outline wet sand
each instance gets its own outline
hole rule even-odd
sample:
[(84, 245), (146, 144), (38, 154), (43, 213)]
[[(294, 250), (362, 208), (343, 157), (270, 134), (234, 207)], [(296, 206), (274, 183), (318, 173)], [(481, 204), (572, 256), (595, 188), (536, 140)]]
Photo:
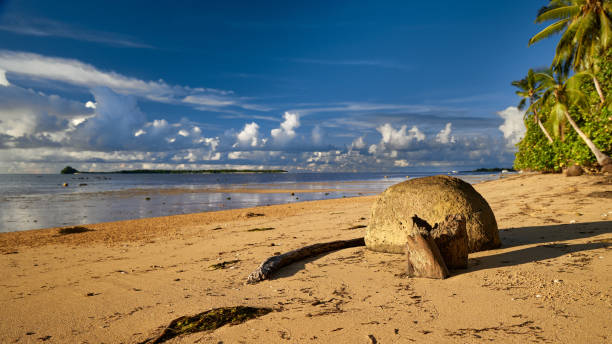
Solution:
[[(213, 332), (192, 334), (169, 341), (179, 343), (301, 343), (305, 342), (364, 343), (418, 342), (454, 343), (489, 342), (606, 343), (612, 339), (612, 179), (601, 176), (524, 175), (476, 184), (476, 189), (488, 200), (497, 218), (503, 248), (471, 254), (468, 270), (456, 270), (446, 281), (404, 278), (405, 261), (404, 256), (371, 252), (362, 247), (346, 249), (309, 259), (285, 268), (271, 280), (254, 285), (244, 285), (245, 279), (266, 257), (313, 243), (363, 236), (367, 225), (374, 196), (358, 197), (85, 225), (88, 232), (60, 235), (58, 228), (0, 234), (0, 310), (0, 342), (47, 343), (131, 343), (146, 340), (178, 316), (195, 314), (215, 307), (247, 305), (275, 308), (272, 313), (236, 326), (225, 326)], [(212, 270), (211, 264), (238, 260), (226, 269)], [(249, 232), (255, 228), (274, 228), (270, 230)]]

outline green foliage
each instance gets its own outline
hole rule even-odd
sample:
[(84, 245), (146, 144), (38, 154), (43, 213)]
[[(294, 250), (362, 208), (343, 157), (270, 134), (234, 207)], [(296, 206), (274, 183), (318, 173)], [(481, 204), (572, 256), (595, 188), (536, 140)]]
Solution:
[[(587, 166), (596, 165), (595, 157), (583, 141), (569, 125), (565, 125), (564, 132), (564, 142), (558, 137), (550, 145), (533, 119), (533, 114), (526, 116), (525, 122), (527, 129), (525, 136), (517, 145), (518, 149), (514, 165), (515, 169), (543, 171), (558, 171), (572, 164)], [(612, 154), (612, 106), (610, 99), (612, 92), (612, 52), (608, 52), (601, 62), (599, 71), (596, 75), (601, 84), (602, 89), (608, 100), (607, 106), (601, 106), (593, 82), (586, 80), (580, 85), (580, 89), (586, 96), (588, 105), (581, 109), (575, 105), (569, 108), (571, 117), (575, 120), (581, 129), (594, 143), (601, 151), (608, 155)], [(552, 107), (548, 107), (543, 117), (551, 117)]]
[(75, 169), (70, 166), (66, 166), (66, 167), (62, 169), (60, 173), (63, 174), (74, 174), (79, 172), (79, 171)]

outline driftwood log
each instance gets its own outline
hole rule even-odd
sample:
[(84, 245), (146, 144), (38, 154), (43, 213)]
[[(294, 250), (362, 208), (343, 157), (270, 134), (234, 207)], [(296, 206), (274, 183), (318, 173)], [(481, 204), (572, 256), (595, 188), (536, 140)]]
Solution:
[(407, 237), (406, 246), (407, 272), (408, 277), (421, 277), (439, 279), (443, 279), (449, 276), (449, 271), (435, 242), (428, 229), (424, 227), (420, 227), (415, 220), (414, 229)]
[(254, 284), (269, 278), (271, 274), (283, 267), (284, 267), (300, 260), (304, 259), (324, 253), (341, 249), (361, 246), (365, 246), (364, 238), (355, 238), (357, 239), (345, 240), (341, 240), (324, 243), (320, 243), (307, 246), (300, 248), (275, 256), (269, 257), (254, 271), (248, 276), (247, 281), (248, 284)]

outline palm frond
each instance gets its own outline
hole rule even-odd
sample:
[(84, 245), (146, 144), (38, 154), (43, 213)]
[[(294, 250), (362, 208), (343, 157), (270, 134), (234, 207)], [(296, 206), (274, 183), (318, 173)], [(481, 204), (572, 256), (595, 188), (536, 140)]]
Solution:
[(547, 38), (563, 30), (567, 25), (569, 21), (569, 19), (565, 19), (558, 22), (552, 24), (547, 27), (532, 37), (529, 41), (528, 45), (531, 45), (545, 38)]
[[(608, 48), (611, 42), (612, 38), (612, 23), (605, 12), (601, 13), (600, 14), (600, 39), (601, 45), (604, 49)], [(612, 14), (612, 10), (611, 8), (611, 12)]]
[(564, 19), (572, 17), (580, 13), (580, 7), (575, 5), (565, 6), (550, 9), (538, 15), (536, 19), (536, 23), (540, 23), (551, 20), (560, 19)]

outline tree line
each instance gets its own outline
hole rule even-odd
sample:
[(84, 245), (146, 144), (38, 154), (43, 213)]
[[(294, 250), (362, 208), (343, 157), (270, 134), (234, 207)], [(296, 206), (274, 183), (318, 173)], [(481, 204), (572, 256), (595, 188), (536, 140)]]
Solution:
[(547, 171), (558, 171), (574, 164), (591, 167), (600, 167), (604, 170), (612, 169), (612, 101), (612, 53), (609, 48), (612, 42), (612, 0), (550, 0), (547, 6), (541, 8), (536, 17), (536, 23), (553, 22), (531, 38), (528, 44), (532, 45), (543, 39), (560, 34), (554, 57), (549, 67), (529, 69), (525, 78), (511, 82), (517, 89), (516, 93), (521, 99), (518, 105), (519, 109), (525, 109), (525, 122), (527, 130), (524, 138), (517, 144), (518, 150), (514, 165), (516, 169)]

